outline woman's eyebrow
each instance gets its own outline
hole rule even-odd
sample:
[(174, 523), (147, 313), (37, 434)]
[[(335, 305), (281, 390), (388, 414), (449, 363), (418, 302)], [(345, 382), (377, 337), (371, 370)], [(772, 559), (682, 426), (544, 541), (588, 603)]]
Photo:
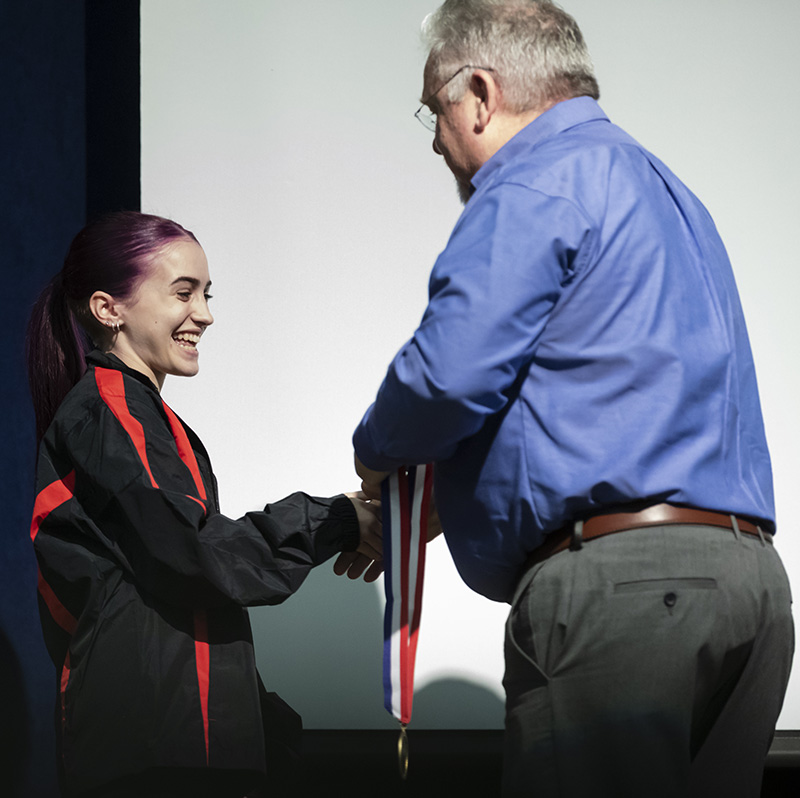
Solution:
[[(174, 285), (180, 282), (187, 282), (194, 288), (198, 288), (201, 284), (200, 280), (196, 278), (187, 276), (181, 276), (174, 279), (170, 285)], [(205, 287), (206, 290), (212, 285), (212, 281), (208, 281)]]

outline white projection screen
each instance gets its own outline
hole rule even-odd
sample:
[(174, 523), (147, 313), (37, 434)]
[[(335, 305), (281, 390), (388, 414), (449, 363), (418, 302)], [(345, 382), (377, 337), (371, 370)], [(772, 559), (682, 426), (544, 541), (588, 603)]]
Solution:
[[(236, 517), (297, 490), (323, 496), (358, 488), (352, 469), (351, 432), (374, 396), (392, 355), (414, 330), (425, 306), (428, 274), (461, 209), (451, 176), (431, 148), (431, 136), (412, 116), (419, 103), (423, 61), (418, 27), (437, 0), (141, 0), (142, 209), (175, 218), (197, 234), (210, 259), (216, 323), (202, 341), (200, 376), (167, 379), (164, 397), (207, 444), (218, 476), (223, 513)], [(800, 596), (798, 370), (800, 272), (795, 247), (800, 207), (797, 135), (800, 124), (795, 85), (800, 4), (786, 0), (603, 0), (568, 0), (564, 5), (580, 22), (595, 61), (604, 111), (669, 165), (707, 205), (729, 249), (742, 297), (755, 356), (775, 476), (779, 530), (777, 544)], [(337, 579), (328, 563), (313, 572), (299, 593), (283, 605), (251, 610), (258, 663), (265, 682), (302, 713), (306, 728), (395, 728), (383, 705), (381, 674), (383, 585)], [(429, 547), (424, 610), (418, 652), (413, 728), (490, 729), (503, 726), (502, 643), (506, 608), (474, 594), (460, 582), (441, 538)], [(800, 730), (800, 679), (795, 673), (778, 726)]]

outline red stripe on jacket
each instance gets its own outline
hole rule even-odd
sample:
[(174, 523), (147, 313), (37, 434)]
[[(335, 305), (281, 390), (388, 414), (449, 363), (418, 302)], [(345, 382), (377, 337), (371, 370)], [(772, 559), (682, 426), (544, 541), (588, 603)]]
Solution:
[(74, 470), (61, 480), (56, 480), (40, 491), (35, 502), (30, 532), (31, 540), (35, 541), (40, 525), (49, 514), (59, 506), (74, 497), (75, 475)]
[(207, 615), (204, 610), (196, 610), (194, 616), (195, 654), (196, 658), (198, 682), (204, 730), (206, 761), (209, 764), (209, 722), (208, 701), (210, 681), (210, 652), (208, 640)]
[[(134, 445), (154, 487), (159, 488), (150, 468), (146, 452), (146, 439), (142, 424), (130, 413), (126, 399), (123, 374), (119, 371), (97, 367), (95, 371), (95, 378), (101, 397), (128, 434)], [(208, 641), (207, 616), (204, 610), (196, 610), (194, 616), (195, 657), (207, 763), (209, 759), (209, 715), (208, 710), (210, 679), (210, 651)], [(166, 413), (179, 456), (190, 472), (201, 500), (187, 494), (189, 498), (201, 505), (207, 513), (207, 496), (198, 464), (186, 432), (176, 415), (162, 400), (162, 405)]]
[[(75, 472), (73, 469), (67, 476), (48, 485), (38, 494), (35, 502), (30, 532), (31, 540), (35, 541), (42, 523), (53, 510), (73, 498), (75, 485)], [(38, 591), (52, 618), (71, 637), (77, 625), (77, 620), (66, 608), (39, 571), (38, 576)], [(70, 677), (70, 666), (69, 651), (67, 651), (59, 686), (59, 704), (61, 711), (62, 726), (66, 720), (65, 691)]]
[[(61, 480), (56, 480), (40, 491), (35, 502), (30, 532), (31, 540), (35, 541), (41, 525), (50, 513), (63, 504), (73, 498), (75, 485), (75, 472), (74, 470)], [(72, 635), (77, 624), (76, 619), (64, 606), (58, 598), (52, 588), (44, 579), (40, 570), (38, 576), (38, 590), (53, 619), (63, 630)]]
[(100, 396), (123, 427), (130, 437), (151, 480), (153, 487), (158, 487), (149, 465), (146, 450), (144, 430), (141, 424), (130, 412), (127, 405), (124, 385), (123, 374), (119, 371), (97, 367), (94, 373)]
[(207, 495), (195, 454), (192, 448), (185, 430), (175, 413), (170, 409), (166, 403), (162, 403), (168, 418), (173, 436), (175, 440), (179, 455), (181, 459), (187, 467), (192, 476), (198, 491), (198, 494), (204, 503), (207, 499)]
[[(205, 740), (206, 762), (209, 763), (209, 713), (208, 709), (210, 682), (210, 649), (208, 641), (207, 614), (202, 610), (196, 610), (194, 616), (194, 629), (196, 668)], [(206, 510), (207, 495), (197, 460), (185, 430), (177, 416), (166, 403), (163, 403), (180, 458), (191, 473), (199, 495), (202, 500), (201, 505)], [(192, 500), (199, 501), (193, 497), (189, 496)]]
[(67, 610), (58, 598), (52, 588), (44, 579), (40, 571), (38, 577), (38, 590), (54, 621), (66, 632), (70, 635), (73, 634), (77, 624), (75, 617)]
[(67, 652), (62, 670), (59, 688), (59, 703), (61, 711), (61, 715), (62, 731), (66, 726), (66, 697), (65, 695), (68, 684), (71, 671), (71, 667), (69, 649)]

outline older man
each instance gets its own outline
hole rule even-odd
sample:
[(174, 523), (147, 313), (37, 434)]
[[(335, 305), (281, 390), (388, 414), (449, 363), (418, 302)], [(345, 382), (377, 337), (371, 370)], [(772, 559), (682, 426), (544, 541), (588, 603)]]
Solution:
[(358, 471), (372, 495), (386, 472), (403, 464), (436, 462), (436, 499), (448, 543), (463, 580), (490, 599), (512, 602), (506, 641), (507, 743), (503, 785), (507, 795), (566, 796), (755, 796), (788, 678), (794, 640), (788, 583), (772, 541), (774, 522), (771, 474), (750, 347), (729, 261), (708, 212), (668, 168), (607, 119), (597, 103), (598, 88), (580, 31), (572, 18), (551, 3), (531, 0), (449, 0), (426, 21), (429, 49), (419, 118), (435, 131), (433, 146), (455, 176), (465, 208), (431, 275), (429, 304), (418, 329), (392, 362), (384, 382), (354, 435)]

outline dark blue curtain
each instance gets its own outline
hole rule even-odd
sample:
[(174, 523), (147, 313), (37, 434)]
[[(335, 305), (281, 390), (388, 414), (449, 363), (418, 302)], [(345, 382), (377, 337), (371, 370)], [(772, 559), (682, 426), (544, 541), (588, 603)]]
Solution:
[(4, 0), (0, 6), (0, 272), (2, 279), (2, 360), (0, 376), (0, 503), (4, 516), (0, 554), (0, 792), (4, 797), (47, 798), (58, 795), (53, 724), (56, 673), (41, 642), (36, 596), (36, 566), (29, 537), (35, 460), (33, 416), (29, 400), (23, 360), (24, 330), (31, 305), (39, 291), (61, 265), (70, 240), (90, 216), (107, 209), (139, 207), (139, 0)]

